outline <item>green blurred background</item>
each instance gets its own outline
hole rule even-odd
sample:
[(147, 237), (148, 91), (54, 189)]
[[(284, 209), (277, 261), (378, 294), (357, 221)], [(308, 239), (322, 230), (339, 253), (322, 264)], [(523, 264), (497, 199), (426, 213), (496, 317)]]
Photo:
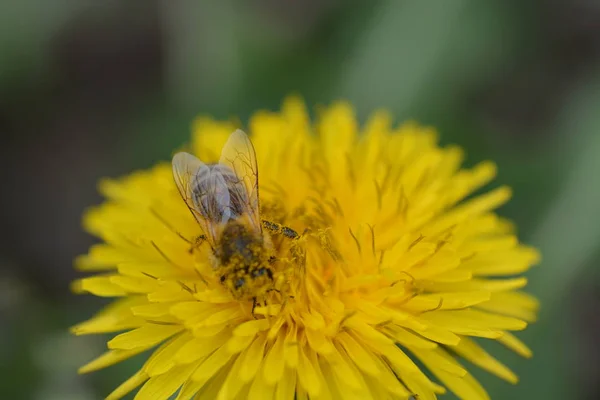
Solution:
[(600, 277), (597, 266), (600, 254), (600, 2), (591, 0), (473, 1), (460, 0), (416, 1), (271, 0), (171, 1), (21, 0), (0, 3), (0, 203), (0, 399), (99, 399), (126, 378), (140, 363), (139, 358), (88, 376), (78, 376), (75, 369), (103, 351), (105, 337), (70, 337), (66, 328), (91, 315), (104, 302), (97, 298), (71, 296), (67, 285), (78, 275), (72, 270), (72, 257), (85, 251), (94, 240), (82, 232), (80, 218), (85, 207), (102, 201), (94, 188), (99, 177), (120, 175), (165, 159), (188, 138), (192, 119), (200, 113), (226, 118), (238, 115), (244, 122), (256, 108), (277, 109), (283, 97), (290, 92), (301, 93), (310, 105), (327, 103), (343, 97), (353, 102), (362, 121), (372, 109), (389, 108), (399, 120), (414, 119), (439, 127), (443, 143), (456, 143), (466, 148), (470, 165), (491, 157), (500, 167), (499, 181), (515, 188), (514, 200), (500, 211), (517, 222), (522, 240), (542, 248), (544, 263), (530, 272), (530, 290), (542, 299), (541, 319), (520, 336), (534, 348), (534, 359), (524, 361), (497, 346), (491, 345), (498, 358), (514, 368), (522, 382), (515, 387), (473, 369), (495, 399), (600, 399)]

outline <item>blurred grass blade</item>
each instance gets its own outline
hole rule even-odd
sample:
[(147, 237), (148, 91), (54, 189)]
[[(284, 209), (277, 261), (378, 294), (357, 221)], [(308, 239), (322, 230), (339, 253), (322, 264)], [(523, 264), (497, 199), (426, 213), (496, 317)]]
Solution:
[(358, 109), (362, 110), (380, 106), (381, 104), (392, 105), (394, 110), (407, 110), (434, 72), (448, 46), (449, 33), (453, 30), (457, 19), (463, 9), (464, 1), (442, 1), (438, 2), (400, 1), (391, 0), (383, 3), (373, 16), (370, 26), (366, 27), (363, 38), (357, 44), (354, 56), (347, 61), (348, 67), (341, 77), (341, 87), (339, 95), (351, 99)]
[(185, 110), (204, 110), (208, 107), (209, 111), (226, 110), (236, 96), (241, 75), (240, 48), (236, 15), (233, 2), (229, 0), (216, 2), (198, 2), (188, 1), (163, 3), (163, 24), (166, 35), (167, 84), (172, 100)]
[(530, 287), (532, 291), (542, 297), (543, 308), (551, 311), (564, 298), (574, 279), (598, 249), (600, 237), (600, 158), (600, 114), (597, 109), (600, 102), (600, 75), (585, 85), (585, 89), (579, 93), (564, 111), (557, 130), (565, 134), (563, 140), (568, 141), (564, 157), (572, 160), (572, 164), (560, 193), (550, 207), (545, 218), (535, 232), (531, 242), (542, 250), (543, 258), (543, 270), (536, 274)]
[(539, 321), (526, 330), (520, 337), (532, 347), (534, 354), (533, 359), (521, 360), (509, 355), (507, 360), (521, 379), (519, 387), (512, 387), (494, 380), (484, 381), (495, 398), (540, 398), (550, 400), (577, 397), (578, 386), (571, 378), (578, 373), (570, 370), (570, 362), (566, 356), (575, 350), (569, 346), (579, 338), (570, 336), (569, 325), (572, 321), (569, 311), (569, 302), (565, 301), (574, 281), (595, 255), (600, 242), (600, 186), (598, 182), (600, 170), (600, 115), (597, 111), (600, 103), (600, 76), (582, 84), (583, 89), (575, 95), (558, 119), (556, 131), (563, 135), (559, 139), (564, 142), (553, 154), (568, 170), (559, 195), (551, 203), (545, 217), (528, 242), (541, 249), (543, 258), (541, 266), (532, 270), (528, 290), (540, 298), (542, 307)]

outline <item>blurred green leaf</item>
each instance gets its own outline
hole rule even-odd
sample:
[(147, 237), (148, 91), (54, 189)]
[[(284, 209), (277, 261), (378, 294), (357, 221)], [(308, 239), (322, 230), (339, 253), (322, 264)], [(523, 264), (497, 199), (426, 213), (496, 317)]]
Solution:
[(532, 347), (535, 356), (530, 360), (510, 360), (522, 382), (517, 388), (510, 388), (492, 382), (488, 385), (497, 398), (532, 398), (559, 399), (576, 397), (577, 386), (568, 378), (575, 372), (570, 369), (567, 357), (572, 351), (569, 347), (575, 339), (569, 337), (568, 328), (573, 322), (568, 311), (569, 306), (568, 297), (574, 281), (596, 254), (600, 240), (600, 187), (597, 176), (600, 169), (600, 115), (597, 111), (600, 103), (600, 75), (584, 83), (558, 118), (556, 128), (563, 146), (553, 155), (569, 169), (558, 196), (554, 198), (543, 220), (528, 241), (540, 249), (543, 257), (542, 264), (529, 273), (531, 278), (528, 290), (540, 298), (542, 306), (539, 322), (532, 325), (520, 336)]
[(492, 76), (506, 64), (514, 54), (517, 31), (509, 12), (511, 7), (499, 2), (470, 2), (462, 1), (440, 2), (403, 2), (390, 0), (383, 3), (370, 18), (370, 22), (340, 71), (338, 93), (350, 99), (362, 112), (383, 106), (392, 110), (399, 119), (415, 118), (436, 124), (447, 115), (456, 114), (463, 105), (465, 88)]
[(586, 82), (583, 89), (575, 97), (564, 111), (556, 130), (563, 133), (564, 153), (555, 156), (572, 160), (568, 166), (568, 174), (559, 195), (554, 200), (543, 221), (533, 236), (532, 241), (543, 250), (544, 258), (543, 269), (546, 271), (532, 282), (532, 288), (541, 295), (546, 308), (550, 310), (564, 301), (573, 281), (594, 254), (600, 242), (600, 186), (597, 181), (600, 170), (600, 114), (597, 109), (600, 102), (600, 75)]
[(162, 9), (163, 28), (165, 32), (167, 85), (170, 98), (174, 104), (187, 111), (199, 111), (221, 114), (231, 106), (239, 91), (242, 64), (240, 60), (240, 32), (237, 26), (238, 17), (232, 0), (225, 0), (217, 2), (164, 2)]
[(25, 75), (40, 75), (49, 72), (50, 58), (50, 44), (65, 23), (84, 7), (92, 3), (88, 1), (66, 0), (53, 0), (51, 7), (46, 0), (22, 0), (18, 1), (9, 1), (0, 3), (0, 52), (0, 88), (4, 85), (13, 84)]
[(364, 31), (364, 36), (358, 42), (353, 55), (349, 56), (346, 67), (340, 72), (340, 94), (352, 100), (358, 108), (364, 110), (378, 107), (382, 104), (391, 105), (394, 111), (406, 111), (415, 101), (435, 71), (435, 66), (445, 51), (448, 36), (455, 25), (457, 19), (464, 6), (465, 1), (441, 2), (408, 2), (388, 1), (383, 3), (372, 17), (370, 25)]

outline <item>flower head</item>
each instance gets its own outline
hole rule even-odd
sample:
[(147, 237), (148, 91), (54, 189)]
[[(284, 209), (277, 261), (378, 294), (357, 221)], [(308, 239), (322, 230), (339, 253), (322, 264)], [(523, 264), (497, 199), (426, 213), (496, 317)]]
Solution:
[[(527, 282), (520, 274), (539, 260), (537, 251), (519, 243), (509, 222), (498, 217), (493, 211), (510, 198), (510, 188), (500, 187), (480, 196), (466, 198), (494, 178), (496, 166), (488, 161), (469, 169), (461, 169), (462, 151), (456, 147), (439, 148), (434, 131), (409, 122), (394, 128), (387, 113), (375, 113), (361, 129), (349, 105), (341, 102), (323, 110), (312, 125), (301, 101), (290, 97), (279, 113), (257, 112), (250, 121), (248, 133), (254, 145), (260, 173), (260, 218), (291, 228), (301, 235), (291, 238), (264, 230), (273, 252), (273, 289), (255, 295), (240, 297), (222, 280), (212, 246), (195, 241), (204, 232), (179, 192), (168, 162), (118, 180), (102, 180), (100, 188), (108, 200), (85, 214), (84, 227), (104, 241), (76, 260), (77, 268), (98, 273), (73, 284), (77, 291), (118, 299), (93, 318), (72, 328), (76, 334), (121, 332), (108, 342), (109, 351), (80, 369), (82, 373), (100, 369), (152, 348), (150, 355), (139, 371), (108, 396), (117, 399), (140, 386), (136, 399), (166, 399), (178, 392), (178, 399), (367, 399), (406, 398), (432, 399), (448, 390), (465, 399), (488, 399), (485, 390), (469, 373), (458, 356), (514, 384), (518, 377), (478, 345), (482, 338), (495, 340), (523, 356), (530, 357), (530, 350), (510, 332), (521, 330), (536, 317), (537, 301), (520, 290)], [(202, 117), (196, 122), (190, 151), (206, 164), (215, 163), (234, 126)]]

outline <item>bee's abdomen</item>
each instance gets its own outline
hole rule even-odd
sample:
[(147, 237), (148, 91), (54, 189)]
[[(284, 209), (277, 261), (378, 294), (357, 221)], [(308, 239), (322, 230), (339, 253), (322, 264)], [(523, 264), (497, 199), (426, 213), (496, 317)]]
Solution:
[(229, 265), (234, 262), (237, 268), (248, 268), (253, 266), (253, 264), (260, 262), (263, 245), (262, 240), (254, 235), (243, 225), (236, 223), (229, 223), (224, 229), (221, 236), (220, 244), (219, 259), (223, 265)]

